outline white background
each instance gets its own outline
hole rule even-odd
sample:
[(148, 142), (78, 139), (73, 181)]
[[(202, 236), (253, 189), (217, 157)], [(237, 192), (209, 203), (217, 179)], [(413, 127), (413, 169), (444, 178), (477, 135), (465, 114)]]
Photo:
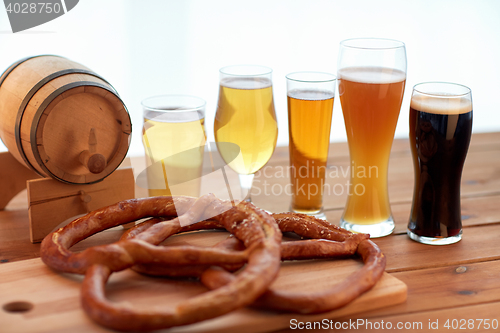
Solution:
[[(285, 75), (293, 71), (310, 70), (336, 73), (338, 47), (340, 40), (357, 37), (381, 37), (401, 40), (406, 43), (408, 64), (407, 85), (396, 136), (402, 138), (408, 136), (408, 110), (412, 86), (418, 82), (438, 80), (461, 83), (472, 88), (474, 108), (474, 132), (500, 131), (500, 121), (498, 97), (500, 90), (500, 0), (411, 0), (341, 0), (337, 1), (301, 0), (255, 0), (249, 1), (227, 0), (193, 0), (189, 1), (141, 0), (80, 0), (79, 4), (65, 15), (45, 24), (20, 33), (12, 34), (4, 6), (0, 8), (0, 72), (19, 59), (30, 55), (43, 54), (58, 54), (79, 62), (92, 69), (113, 84), (129, 109), (133, 122), (133, 133), (129, 156), (143, 155), (141, 139), (142, 116), (140, 103), (145, 97), (161, 94), (189, 94), (201, 97), (207, 101), (206, 126), (209, 139), (213, 140), (213, 124), (218, 92), (218, 69), (233, 64), (260, 64), (273, 68), (274, 94), (279, 126), (278, 145), (286, 145), (288, 140)], [(340, 103), (335, 99), (331, 141), (346, 141)], [(7, 150), (0, 142), (0, 151)]]

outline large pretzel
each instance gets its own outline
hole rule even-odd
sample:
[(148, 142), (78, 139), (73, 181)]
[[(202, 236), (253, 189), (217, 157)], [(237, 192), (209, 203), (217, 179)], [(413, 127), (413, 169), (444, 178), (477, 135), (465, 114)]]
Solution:
[[(203, 272), (211, 266), (210, 264), (190, 265), (159, 265), (155, 262), (150, 264), (137, 264), (132, 267), (133, 270), (143, 274), (155, 276), (180, 277), (200, 277)], [(121, 236), (121, 240), (130, 239), (135, 237), (149, 228), (153, 225), (166, 220), (162, 218), (153, 218), (138, 224), (132, 228), (126, 230)], [(195, 224), (182, 228), (178, 233), (188, 232), (190, 231), (211, 229), (224, 230), (224, 228), (214, 220), (201, 221)], [(244, 251), (245, 247), (241, 241), (232, 236), (214, 245), (214, 248), (236, 251)], [(245, 263), (244, 261), (233, 264), (221, 264), (220, 266), (229, 271), (235, 271), (241, 268)], [(158, 245), (164, 240), (157, 239), (154, 245)]]
[[(386, 259), (377, 246), (369, 240), (364, 240), (359, 243), (357, 250), (357, 254), (361, 256), (364, 266), (359, 270), (351, 274), (341, 282), (325, 290), (313, 292), (292, 292), (281, 290), (277, 290), (271, 287), (252, 305), (261, 308), (293, 312), (304, 314), (310, 314), (331, 311), (339, 308), (351, 302), (365, 292), (371, 289), (381, 277), (385, 269)], [(201, 276), (202, 283), (210, 289), (216, 289), (232, 281), (237, 277), (223, 269), (218, 267), (211, 267), (203, 272)], [(332, 253), (332, 258), (337, 254)]]
[[(355, 234), (330, 224), (325, 221), (301, 214), (284, 213), (280, 214), (273, 214), (282, 232), (293, 232), (301, 236), (315, 239), (295, 241), (282, 243), (281, 250), (282, 260), (290, 260), (324, 258), (351, 255), (355, 252), (362, 258), (364, 265), (361, 269), (351, 274), (341, 282), (325, 290), (314, 292), (289, 292), (275, 289), (271, 287), (254, 303), (255, 306), (269, 309), (293, 312), (305, 314), (318, 313), (329, 311), (342, 307), (373, 287), (383, 274), (386, 264), (386, 259), (377, 246), (369, 240), (367, 234)], [(217, 267), (212, 267), (201, 274), (201, 282), (211, 289), (220, 287), (236, 278), (232, 274)]]
[[(276, 290), (271, 287), (253, 304), (259, 307), (307, 314), (324, 312), (334, 310), (347, 304), (374, 286), (384, 272), (386, 263), (385, 257), (374, 243), (368, 240), (368, 234), (354, 234), (322, 220), (302, 214), (286, 213), (272, 215), (276, 220), (282, 232), (293, 232), (300, 236), (314, 239), (285, 242), (281, 244), (281, 260), (290, 260), (344, 257), (356, 253), (362, 258), (364, 265), (361, 269), (351, 274), (342, 282), (334, 285), (329, 289), (314, 293), (306, 292), (289, 292)], [(202, 283), (210, 289), (218, 289), (236, 278), (226, 270), (237, 270), (243, 263), (239, 264), (226, 265), (223, 269), (206, 265), (180, 265), (176, 266), (152, 265), (143, 265), (133, 266), (136, 271), (151, 275), (174, 276), (201, 276)], [(125, 239), (135, 237), (155, 224), (159, 220), (150, 220), (136, 226), (125, 233), (121, 238)], [(238, 250), (243, 248), (239, 240), (234, 238), (230, 238), (214, 246), (220, 248)], [(218, 228), (213, 224), (209, 226), (200, 225), (199, 228), (211, 227)]]
[[(189, 197), (162, 197), (124, 201), (96, 211), (78, 219), (49, 235), (42, 241), (41, 254), (42, 260), (52, 268), (67, 272), (86, 274), (82, 287), (82, 305), (89, 316), (102, 325), (113, 329), (127, 331), (134, 330), (151, 330), (189, 324), (221, 315), (251, 303), (263, 293), (276, 276), (279, 271), (281, 234), (273, 218), (250, 204), (242, 202), (235, 206), (232, 202), (220, 200), (211, 195), (206, 195), (197, 200)], [(104, 291), (105, 285), (111, 274), (137, 264), (155, 263), (164, 264), (225, 264), (238, 263), (244, 261), (249, 261), (244, 271), (233, 281), (222, 287), (183, 302), (173, 310), (153, 311), (139, 311), (126, 304), (118, 304), (110, 302), (105, 298)], [(212, 217), (221, 226), (245, 244), (246, 250), (238, 252), (215, 248), (210, 249), (188, 246), (157, 247), (152, 245), (174, 233), (190, 229), (181, 227), (178, 217), (154, 225), (133, 239), (121, 240), (116, 243), (89, 248), (80, 253), (74, 253), (69, 250), (71, 246), (95, 233), (111, 227), (151, 216), (156, 217), (173, 217), (177, 215), (176, 209), (182, 217), (193, 222), (201, 220), (205, 217)]]

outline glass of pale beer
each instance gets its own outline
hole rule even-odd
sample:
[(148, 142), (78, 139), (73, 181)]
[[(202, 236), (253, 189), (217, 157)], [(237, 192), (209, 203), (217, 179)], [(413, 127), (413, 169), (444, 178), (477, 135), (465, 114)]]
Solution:
[(205, 117), (205, 101), (198, 97), (182, 95), (162, 95), (148, 98), (142, 101), (144, 122), (143, 129), (143, 142), (146, 154), (146, 172), (149, 196), (176, 195), (199, 196), (201, 183), (204, 149), (206, 138), (204, 123)]
[(461, 240), (462, 231), (460, 197), (461, 176), (469, 145), (472, 131), (472, 99), (471, 90), (467, 87), (459, 84), (439, 82), (430, 82), (414, 85), (410, 107), (410, 143), (414, 164), (415, 178), (413, 202), (407, 233), (411, 239), (425, 244), (440, 245), (452, 244)]
[[(232, 170), (238, 173), (243, 197), (245, 201), (251, 201), (250, 193), (255, 173), (267, 163), (273, 154), (277, 140), (278, 130), (273, 98), (272, 81), (272, 71), (269, 67), (249, 65), (238, 65), (236, 66), (228, 66), (220, 69), (220, 85), (217, 110), (214, 125), (214, 133), (219, 153)], [(235, 145), (239, 148), (239, 152), (234, 151)], [(225, 145), (226, 142), (234, 145)]]
[(323, 198), (332, 116), (336, 83), (336, 77), (332, 74), (317, 72), (296, 72), (287, 75), (287, 90), (289, 137), (290, 175), (292, 194), (291, 211), (311, 215), (319, 218), (326, 219), (323, 209)]
[(343, 112), (348, 141), (350, 157), (350, 182), (347, 202), (341, 221), (341, 227), (356, 232), (370, 233), (371, 237), (380, 237), (393, 233), (394, 223), (389, 201), (388, 188), (388, 167), (391, 148), (402, 102), (406, 79), (406, 53), (404, 43), (399, 41), (373, 38), (343, 40), (340, 45), (338, 68), (339, 95)]

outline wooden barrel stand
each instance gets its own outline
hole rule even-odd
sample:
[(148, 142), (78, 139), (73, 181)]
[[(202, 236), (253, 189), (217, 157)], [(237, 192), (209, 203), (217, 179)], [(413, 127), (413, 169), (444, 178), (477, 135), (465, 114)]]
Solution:
[(103, 78), (83, 65), (59, 56), (43, 55), (23, 59), (11, 65), (0, 77), (0, 137), (10, 152), (0, 154), (0, 183), (5, 188), (0, 195), (0, 209), (4, 209), (8, 202), (24, 188), (28, 188), (31, 241), (38, 242), (56, 226), (69, 218), (134, 196), (134, 179), (131, 169), (120, 170), (111, 176), (124, 160), (128, 150), (132, 128), (130, 117), (126, 108), (115, 89)]

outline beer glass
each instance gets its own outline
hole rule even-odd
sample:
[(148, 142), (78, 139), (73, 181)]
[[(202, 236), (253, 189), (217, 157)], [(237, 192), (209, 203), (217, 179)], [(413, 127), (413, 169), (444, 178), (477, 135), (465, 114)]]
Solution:
[[(269, 67), (246, 65), (230, 66), (220, 69), (220, 85), (217, 110), (214, 125), (214, 133), (219, 153), (232, 170), (238, 173), (243, 197), (245, 201), (251, 201), (250, 193), (255, 172), (261, 169), (268, 161), (272, 155), (276, 146), (278, 130), (273, 99), (272, 84), (272, 71)], [(234, 151), (234, 145), (225, 145), (224, 142), (232, 143), (239, 147), (239, 152)]]
[(204, 148), (206, 140), (204, 125), (205, 113), (205, 101), (198, 97), (182, 95), (162, 95), (148, 98), (142, 101), (144, 122), (143, 131), (143, 143), (146, 151), (147, 179), (149, 196), (174, 195), (199, 196), (201, 181)]
[(289, 136), (290, 172), (292, 194), (291, 211), (299, 213), (313, 215), (319, 218), (326, 219), (323, 210), (323, 194), (328, 153), (331, 124), (336, 82), (336, 77), (332, 74), (317, 72), (295, 72), (287, 75), (287, 91)]
[(380, 237), (390, 234), (395, 227), (390, 207), (387, 182), (389, 158), (395, 130), (402, 102), (406, 78), (406, 53), (404, 43), (395, 40), (368, 38), (343, 40), (340, 45), (338, 68), (339, 95), (346, 127), (350, 158), (350, 182), (347, 202), (341, 221), (341, 227), (356, 232), (369, 233), (371, 237)]
[(421, 243), (437, 245), (451, 244), (460, 241), (462, 232), (460, 198), (460, 187), (462, 171), (469, 145), (472, 129), (472, 98), (471, 91), (468, 87), (458, 84), (438, 82), (416, 84), (413, 89), (410, 108), (410, 143), (414, 163), (415, 179), (412, 209), (407, 232), (410, 238)]

